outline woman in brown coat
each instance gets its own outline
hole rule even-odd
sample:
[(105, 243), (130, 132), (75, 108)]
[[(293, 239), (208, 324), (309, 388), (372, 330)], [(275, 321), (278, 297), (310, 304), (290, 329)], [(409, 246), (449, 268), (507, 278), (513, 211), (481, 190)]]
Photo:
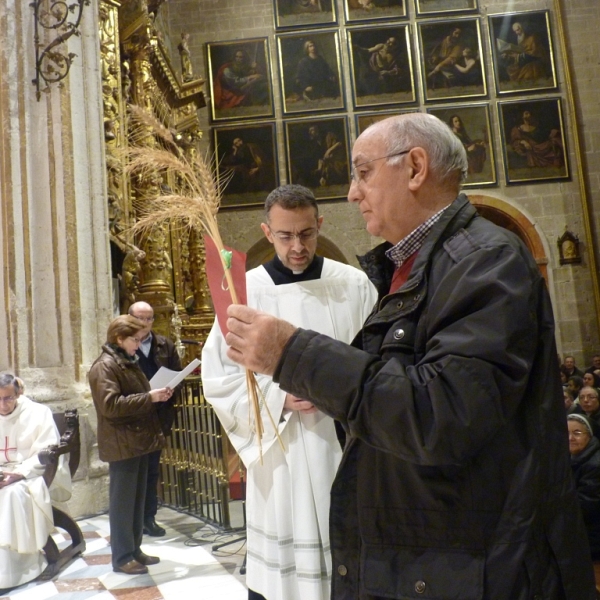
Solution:
[(137, 362), (136, 352), (140, 342), (138, 334), (145, 327), (145, 323), (129, 315), (115, 318), (108, 327), (107, 342), (102, 349), (102, 353), (90, 368), (89, 381), (98, 420), (98, 446), (100, 459), (109, 462), (110, 489), (109, 494), (109, 516), (113, 571), (134, 575), (148, 573), (147, 565), (159, 563), (159, 558), (146, 555), (141, 549), (148, 463), (148, 454), (163, 447), (165, 440), (153, 403), (167, 401), (173, 392), (167, 388), (150, 391), (149, 383)]

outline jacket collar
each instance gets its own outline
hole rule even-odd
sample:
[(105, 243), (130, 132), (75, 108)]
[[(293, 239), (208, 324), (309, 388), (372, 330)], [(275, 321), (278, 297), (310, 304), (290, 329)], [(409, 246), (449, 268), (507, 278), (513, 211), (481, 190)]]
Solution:
[(112, 345), (106, 344), (102, 346), (102, 351), (112, 357), (119, 366), (124, 367), (128, 367), (137, 364), (139, 358), (135, 355), (130, 359), (122, 352), (114, 349)]
[[(417, 286), (420, 280), (433, 252), (450, 237), (468, 224), (477, 214), (475, 209), (464, 194), (460, 194), (443, 214), (439, 221), (435, 224), (420, 249), (410, 275), (403, 287), (405, 289)], [(388, 242), (384, 242), (364, 255), (357, 257), (361, 266), (381, 295), (388, 294), (395, 265), (384, 254), (392, 245)]]

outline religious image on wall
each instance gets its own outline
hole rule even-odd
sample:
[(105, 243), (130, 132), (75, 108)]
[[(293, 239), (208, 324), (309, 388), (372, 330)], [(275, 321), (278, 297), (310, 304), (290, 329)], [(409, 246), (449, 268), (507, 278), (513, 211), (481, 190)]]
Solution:
[(284, 114), (329, 110), (337, 110), (345, 108), (342, 87), (338, 35), (338, 31), (327, 31), (277, 36)]
[(288, 176), (290, 183), (303, 185), (313, 190), (317, 199), (347, 198), (350, 179), (347, 117), (336, 117), (334, 118), (308, 119), (285, 122), (285, 131), (288, 165)]
[(213, 121), (263, 117), (270, 117), (274, 116), (270, 63), (267, 37), (239, 41), (206, 43), (211, 101), (211, 117)]
[(406, 0), (344, 0), (346, 19), (349, 22), (357, 21), (376, 20), (380, 19), (388, 21), (391, 19), (407, 17), (407, 13), (405, 3)]
[(464, 146), (468, 161), (468, 172), (463, 187), (478, 187), (486, 185), (493, 185), (497, 183), (493, 145), (491, 137), (491, 131), (489, 108), (487, 104), (472, 104), (468, 105), (445, 106), (438, 108), (430, 108), (426, 111), (436, 116), (446, 123)]
[(491, 39), (493, 66), (497, 92), (501, 94), (553, 89), (557, 88), (553, 51), (550, 32), (550, 16), (548, 11), (493, 15), (489, 17), (489, 28)]
[(213, 128), (214, 140), (213, 138), (218, 177), (228, 182), (223, 191), (222, 208), (231, 207), (262, 205), (269, 192), (279, 185), (276, 149), (275, 123), (264, 123), (217, 127)]
[(335, 4), (334, 0), (274, 0), (274, 6), (275, 24), (276, 28), (322, 26), (336, 23), (336, 19)]
[(417, 16), (453, 13), (468, 12), (474, 12), (478, 10), (477, 0), (415, 0)]
[(348, 42), (351, 65), (353, 100), (355, 108), (416, 102), (412, 64), (409, 25), (400, 25), (395, 27), (373, 27), (348, 30)]
[(569, 170), (566, 147), (566, 139), (560, 97), (550, 99), (517, 101), (498, 103), (505, 166), (506, 183), (530, 183), (541, 181), (569, 179)]
[(479, 19), (473, 18), (418, 23), (422, 75), (426, 101), (441, 99), (476, 97), (485, 96), (487, 92), (483, 66), (484, 60), (481, 39)]

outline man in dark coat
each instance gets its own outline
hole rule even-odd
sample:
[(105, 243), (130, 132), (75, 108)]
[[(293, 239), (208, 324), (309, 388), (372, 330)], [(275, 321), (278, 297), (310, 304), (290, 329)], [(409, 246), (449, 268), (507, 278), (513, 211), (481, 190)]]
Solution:
[(333, 569), (332, 599), (429, 598), (439, 600), (593, 600), (595, 593), (589, 549), (571, 477), (562, 393), (557, 371), (552, 310), (544, 281), (529, 251), (515, 235), (484, 220), (458, 190), (468, 168), (464, 147), (448, 127), (432, 115), (413, 113), (377, 122), (360, 135), (353, 149), (354, 174), (348, 197), (361, 211), (369, 233), (387, 240), (364, 257), (363, 266), (381, 294), (378, 305), (351, 346), (241, 306), (229, 307), (229, 357), (254, 371), (271, 374), (285, 391), (308, 400), (341, 423), (348, 435), (343, 458), (332, 490), (330, 523)]
[[(140, 345), (136, 352), (139, 360), (139, 365), (149, 381), (162, 366), (175, 371), (180, 371), (182, 367), (173, 342), (169, 339), (153, 332), (154, 312), (150, 304), (140, 301), (131, 305), (128, 313), (146, 323), (146, 329), (139, 331)], [(162, 450), (158, 450), (149, 454), (147, 488), (144, 515), (144, 534), (156, 537), (164, 536), (166, 532), (155, 520), (158, 508), (157, 487), (160, 471), (160, 458)], [(173, 394), (170, 400), (156, 405), (157, 414), (160, 421), (162, 431), (165, 436), (170, 435), (176, 412), (174, 406), (177, 394)]]

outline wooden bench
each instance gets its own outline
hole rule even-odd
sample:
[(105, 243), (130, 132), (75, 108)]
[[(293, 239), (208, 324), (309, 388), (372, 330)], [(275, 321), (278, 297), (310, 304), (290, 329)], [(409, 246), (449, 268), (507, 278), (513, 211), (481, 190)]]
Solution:
[[(53, 445), (41, 451), (38, 455), (41, 464), (45, 465), (44, 480), (49, 488), (54, 479), (58, 466), (58, 460), (61, 455), (69, 453), (69, 469), (72, 478), (76, 473), (80, 461), (80, 442), (79, 417), (76, 409), (54, 414), (54, 419), (61, 436), (59, 445)], [(85, 551), (86, 545), (83, 535), (77, 523), (65, 512), (53, 506), (53, 512), (54, 526), (67, 532), (71, 540), (68, 546), (60, 550), (51, 535), (43, 549), (47, 559), (48, 565), (38, 579), (45, 580), (51, 579), (68, 563)]]

